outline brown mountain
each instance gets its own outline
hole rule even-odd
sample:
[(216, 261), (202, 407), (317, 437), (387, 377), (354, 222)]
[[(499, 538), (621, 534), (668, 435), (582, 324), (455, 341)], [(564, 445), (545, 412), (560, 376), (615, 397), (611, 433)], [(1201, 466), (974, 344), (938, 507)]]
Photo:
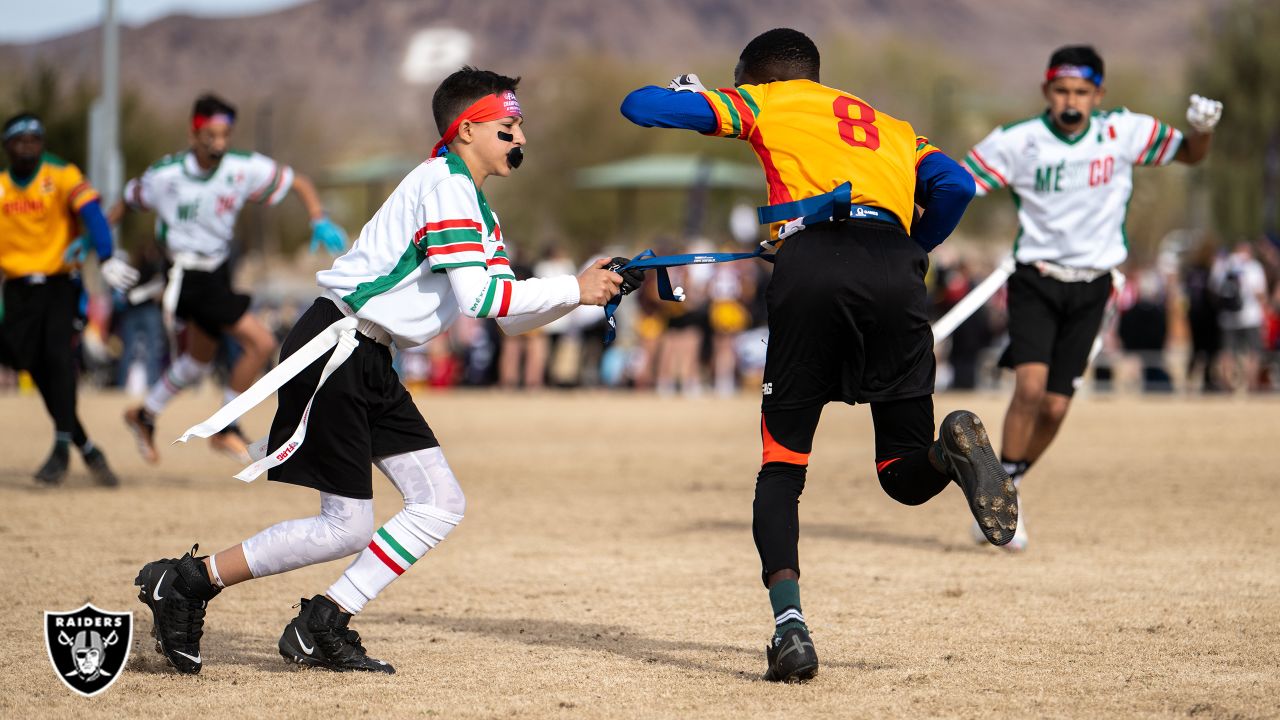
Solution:
[[(809, 32), (826, 49), (832, 44), (876, 43), (892, 36), (953, 58), (959, 72), (979, 75), (1000, 93), (1021, 92), (1034, 80), (1053, 46), (1069, 42), (1093, 42), (1113, 65), (1139, 68), (1161, 84), (1176, 81), (1183, 73), (1207, 5), (1220, 5), (1220, 0), (1078, 0), (1068, 4), (1053, 0), (804, 0), (786, 3), (775, 0), (634, 0), (626, 3), (583, 0), (317, 0), (304, 5), (265, 15), (227, 19), (171, 16), (141, 27), (122, 29), (122, 69), (125, 85), (141, 90), (149, 101), (176, 111), (201, 90), (214, 89), (252, 109), (270, 98), (276, 106), (297, 105), (323, 114), (323, 124), (372, 136), (403, 131), (406, 126), (420, 127), (431, 88), (403, 81), (400, 70), (415, 33), (428, 28), (457, 28), (472, 36), (471, 62), (527, 77), (535, 75), (540, 64), (563, 57), (602, 57), (653, 69), (657, 78), (691, 69), (693, 61), (713, 59), (725, 67), (702, 70), (723, 83), (741, 45), (757, 31), (785, 24)], [(32, 44), (0, 46), (0, 61), (7, 67), (29, 68), (39, 61), (51, 62), (75, 77), (95, 77), (99, 63), (99, 38), (95, 30)]]

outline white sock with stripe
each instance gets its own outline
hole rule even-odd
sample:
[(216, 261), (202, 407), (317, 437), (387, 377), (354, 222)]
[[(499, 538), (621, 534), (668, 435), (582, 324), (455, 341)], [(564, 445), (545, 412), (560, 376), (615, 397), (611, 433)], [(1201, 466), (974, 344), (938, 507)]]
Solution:
[(174, 397), (184, 389), (198, 384), (210, 368), (210, 363), (201, 363), (189, 355), (184, 353), (171, 364), (161, 377), (150, 389), (143, 406), (154, 415), (160, 414)]
[(372, 540), (326, 593), (347, 612), (356, 613), (419, 559), (442, 541), (463, 518), (465, 498), (439, 447), (379, 459), (377, 465), (399, 489), (405, 498), (405, 507), (374, 533)]
[(431, 549), (441, 542), (461, 520), (463, 516), (445, 512), (431, 505), (409, 505), (375, 532), (372, 540), (335, 583), (328, 589), (327, 594), (345, 610), (353, 614), (361, 611), (365, 605)]

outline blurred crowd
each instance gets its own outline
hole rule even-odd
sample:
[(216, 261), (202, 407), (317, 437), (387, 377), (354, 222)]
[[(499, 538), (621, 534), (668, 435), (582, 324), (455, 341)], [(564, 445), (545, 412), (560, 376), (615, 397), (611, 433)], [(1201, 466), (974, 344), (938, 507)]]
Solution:
[[(538, 331), (515, 337), (504, 336), (492, 321), (462, 317), (448, 332), (424, 346), (398, 353), (395, 366), (409, 388), (498, 387), (505, 389), (580, 388), (625, 388), (692, 397), (707, 394), (730, 395), (759, 388), (768, 339), (765, 297), (772, 266), (760, 260), (672, 267), (672, 286), (683, 287), (686, 300), (680, 303), (659, 300), (652, 271), (641, 289), (624, 299), (616, 315), (617, 338), (606, 346), (606, 321), (600, 307), (582, 307)], [(1211, 237), (1162, 253), (1153, 265), (1124, 267), (1126, 281), (1114, 298), (1114, 320), (1105, 327), (1102, 350), (1092, 366), (1091, 388), (1160, 392), (1272, 392), (1280, 389), (1280, 247), (1266, 238), (1225, 249)], [(158, 379), (169, 360), (170, 342), (182, 343), (181, 331), (171, 337), (162, 319), (160, 300), (164, 285), (164, 263), (158, 253), (150, 249), (132, 259), (143, 275), (138, 288), (127, 296), (85, 295), (79, 358), (83, 376), (94, 386), (121, 388), (137, 396)], [(1005, 295), (1000, 290), (938, 347), (938, 390), (993, 389), (1005, 381), (996, 363), (1005, 342)], [(934, 252), (928, 282), (934, 318), (940, 317), (992, 271), (999, 259), (944, 247)], [(574, 274), (597, 256), (575, 258), (555, 245), (529, 262), (512, 259), (517, 279)], [(256, 310), (281, 341), (313, 297), (259, 299)], [(742, 249), (699, 239), (684, 243), (660, 239), (651, 246), (659, 255)], [(0, 389), (19, 387), (30, 381), (0, 367)], [(217, 365), (229, 368), (239, 349), (227, 338)], [(634, 254), (616, 249), (606, 254)]]

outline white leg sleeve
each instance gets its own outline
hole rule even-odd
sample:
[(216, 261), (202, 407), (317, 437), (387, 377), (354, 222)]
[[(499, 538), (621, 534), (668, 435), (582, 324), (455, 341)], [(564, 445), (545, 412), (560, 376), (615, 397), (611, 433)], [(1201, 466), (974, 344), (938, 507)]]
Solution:
[(372, 540), (328, 591), (328, 595), (349, 613), (357, 613), (382, 590), (446, 537), (461, 520), (465, 511), (465, 498), (439, 447), (378, 459), (377, 466), (404, 495), (405, 507), (374, 533)]
[(159, 415), (176, 395), (184, 389), (198, 384), (210, 368), (210, 364), (199, 362), (189, 355), (184, 353), (171, 364), (161, 377), (150, 389), (144, 405), (149, 412)]
[(321, 511), (318, 516), (281, 522), (244, 541), (243, 549), (250, 572), (257, 578), (336, 559), (356, 553), (368, 543), (374, 528), (373, 501), (350, 498), (321, 492)]

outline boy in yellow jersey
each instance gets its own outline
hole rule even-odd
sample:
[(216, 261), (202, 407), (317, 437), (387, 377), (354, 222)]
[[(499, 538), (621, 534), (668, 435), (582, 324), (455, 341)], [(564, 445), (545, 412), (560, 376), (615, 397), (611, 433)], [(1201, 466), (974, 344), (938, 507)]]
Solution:
[(906, 505), (922, 504), (954, 481), (963, 489), (973, 514), (993, 544), (1007, 543), (1016, 527), (1018, 498), (992, 450), (981, 422), (969, 411), (948, 414), (935, 441), (932, 397), (935, 368), (924, 281), (929, 250), (950, 235), (975, 191), (972, 179), (904, 122), (884, 114), (854, 95), (819, 84), (819, 52), (810, 39), (796, 30), (774, 29), (755, 38), (744, 48), (734, 73), (735, 87), (706, 91), (693, 75), (680, 76), (666, 89), (651, 86), (633, 92), (623, 101), (622, 114), (642, 126), (682, 128), (749, 141), (765, 172), (770, 204), (759, 211), (778, 248), (766, 298), (770, 333), (764, 377), (761, 427), (763, 458), (756, 485), (753, 531), (774, 613), (775, 633), (767, 649), (767, 681), (803, 681), (817, 673), (818, 661), (799, 602), (798, 505), (819, 416), (826, 402), (869, 403), (874, 424), (877, 474), (886, 493)]
[(96, 249), (104, 282), (125, 291), (137, 280), (137, 272), (112, 255), (111, 234), (100, 207), (98, 195), (75, 166), (44, 152), (44, 126), (37, 116), (25, 112), (6, 120), (1, 134), (8, 167), (0, 175), (0, 276), (3, 280), (4, 317), (0, 324), (0, 362), (31, 373), (56, 428), (53, 452), (34, 476), (40, 484), (56, 485), (68, 471), (70, 444), (75, 443), (96, 482), (110, 486), (119, 484), (102, 451), (89, 440), (76, 414), (76, 377), (72, 353), (80, 286), (73, 279), (74, 266), (66, 257), (82, 222)]

